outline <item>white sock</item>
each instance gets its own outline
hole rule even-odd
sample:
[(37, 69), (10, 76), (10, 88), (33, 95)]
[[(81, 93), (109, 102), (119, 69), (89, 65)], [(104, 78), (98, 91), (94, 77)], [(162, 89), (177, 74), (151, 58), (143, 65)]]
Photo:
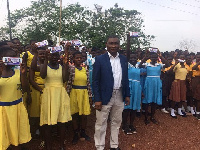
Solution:
[(191, 111), (191, 107), (189, 106), (187, 106), (187, 110), (190, 111)]
[(200, 112), (197, 112), (196, 110), (196, 114), (199, 115), (200, 113)]
[(183, 115), (182, 111), (181, 110), (183, 109), (179, 108), (178, 109), (178, 113), (179, 115)]
[(39, 135), (40, 133), (39, 129), (36, 130), (36, 135)]
[(195, 112), (193, 108), (194, 107), (190, 107), (190, 110), (193, 115), (195, 114)]
[(140, 112), (140, 110), (137, 110), (137, 112)]
[(171, 116), (176, 116), (174, 112), (174, 109), (171, 108)]
[(185, 113), (185, 109), (183, 105), (182, 106), (181, 111), (182, 109)]

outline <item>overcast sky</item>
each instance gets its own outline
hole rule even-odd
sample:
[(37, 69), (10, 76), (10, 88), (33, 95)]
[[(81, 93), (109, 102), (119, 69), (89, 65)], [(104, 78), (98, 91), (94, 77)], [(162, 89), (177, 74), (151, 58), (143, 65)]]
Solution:
[[(93, 10), (95, 9), (94, 4), (99, 4), (105, 9), (112, 7), (116, 3), (118, 3), (119, 7), (123, 7), (125, 9), (133, 9), (137, 10), (142, 13), (144, 21), (145, 29), (145, 33), (156, 36), (155, 42), (152, 42), (152, 46), (158, 47), (162, 51), (170, 51), (179, 48), (179, 43), (184, 40), (191, 41), (191, 39), (196, 46), (193, 52), (200, 51), (200, 29), (199, 31), (200, 23), (200, 0), (63, 0), (63, 5), (65, 6), (69, 4), (78, 2), (82, 5), (88, 7)], [(31, 6), (31, 0), (10, 0), (10, 9), (11, 11), (25, 7)], [(6, 0), (0, 0), (0, 10), (1, 14), (0, 21), (0, 27), (6, 24), (5, 23), (7, 13)]]

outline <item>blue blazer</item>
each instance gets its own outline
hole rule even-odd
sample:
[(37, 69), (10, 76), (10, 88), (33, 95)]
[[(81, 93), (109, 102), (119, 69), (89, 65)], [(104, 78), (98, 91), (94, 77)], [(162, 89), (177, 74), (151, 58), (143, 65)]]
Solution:
[[(95, 102), (102, 102), (102, 105), (107, 105), (110, 100), (111, 99), (114, 85), (114, 81), (110, 59), (108, 53), (105, 53), (105, 54), (98, 56), (95, 58), (95, 62), (93, 66), (93, 84), (92, 82), (94, 98)], [(121, 65), (122, 69), (122, 89), (123, 99), (125, 99), (125, 97), (130, 97), (130, 93), (128, 75), (128, 63), (126, 57), (122, 55), (119, 55)]]

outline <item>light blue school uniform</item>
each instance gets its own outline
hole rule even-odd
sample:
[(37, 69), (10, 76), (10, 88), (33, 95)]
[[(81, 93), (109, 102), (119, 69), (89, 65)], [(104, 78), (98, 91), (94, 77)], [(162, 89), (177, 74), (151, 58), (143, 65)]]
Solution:
[(162, 82), (160, 78), (161, 72), (162, 67), (163, 69), (163, 65), (161, 64), (156, 63), (154, 67), (152, 64), (147, 63), (146, 66), (147, 72), (147, 76), (145, 82), (144, 88), (144, 92), (145, 98), (143, 99), (143, 103), (149, 104), (150, 103), (155, 103), (159, 105), (162, 105)]
[(137, 63), (135, 68), (133, 65), (129, 64), (128, 73), (129, 82), (130, 92), (131, 97), (130, 98), (130, 105), (124, 106), (124, 110), (125, 109), (140, 110), (141, 108), (141, 98), (142, 88), (140, 82), (140, 68), (138, 68), (138, 64)]

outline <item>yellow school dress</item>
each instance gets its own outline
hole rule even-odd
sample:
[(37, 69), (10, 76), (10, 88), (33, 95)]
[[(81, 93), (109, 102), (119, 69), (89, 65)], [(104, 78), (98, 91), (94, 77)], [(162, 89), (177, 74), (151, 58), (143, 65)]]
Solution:
[(27, 51), (28, 56), (27, 61), (27, 67), (30, 68), (31, 66), (32, 61), (34, 56), (30, 51)]
[(2, 76), (0, 79), (0, 150), (6, 150), (9, 146), (10, 145), (18, 146), (20, 144), (26, 143), (30, 141), (31, 139), (30, 128), (27, 111), (23, 103), (22, 98), (22, 93), (20, 89), (21, 82), (20, 81), (20, 72), (19, 70), (15, 70), (15, 74), (11, 77), (3, 78)]
[[(41, 102), (40, 103), (41, 98), (40, 100), (41, 95), (40, 91), (37, 90), (31, 86), (31, 94), (32, 102), (29, 109), (30, 109), (29, 111), (30, 117), (40, 117), (40, 104)], [(44, 89), (44, 80), (41, 78), (40, 73), (41, 72), (35, 72), (35, 79), (34, 79), (35, 81), (38, 85), (39, 86), (43, 89)]]
[(47, 75), (44, 81), (45, 85), (45, 88), (43, 89), (43, 93), (41, 96), (41, 103), (40, 122), (40, 126), (47, 124), (48, 125), (54, 125), (58, 122), (64, 123), (69, 121), (73, 119), (71, 118), (70, 105), (70, 100), (68, 95), (64, 87), (62, 75), (62, 67), (60, 64), (58, 69), (51, 69), (48, 65), (47, 68)]
[(83, 66), (81, 70), (77, 70), (79, 69), (75, 68), (75, 75), (74, 80), (70, 94), (70, 102), (71, 114), (79, 113), (79, 115), (89, 115), (90, 113), (90, 108), (89, 97), (87, 87), (87, 77), (86, 70)]

